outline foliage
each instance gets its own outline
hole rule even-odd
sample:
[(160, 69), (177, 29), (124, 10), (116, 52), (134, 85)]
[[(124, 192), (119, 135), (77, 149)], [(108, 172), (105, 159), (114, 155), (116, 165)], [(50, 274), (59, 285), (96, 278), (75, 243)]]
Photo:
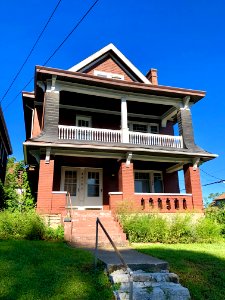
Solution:
[(124, 231), (127, 235), (130, 242), (149, 242), (172, 243), (213, 242), (222, 239), (221, 232), (221, 227), (215, 220), (209, 219), (203, 217), (196, 221), (191, 214), (181, 214), (174, 217), (168, 218), (162, 216), (158, 214), (154, 214), (123, 214), (118, 216), (119, 219)]
[(43, 219), (33, 210), (21, 212), (17, 211), (13, 212), (9, 210), (4, 211), (0, 212), (0, 240), (13, 239), (41, 240), (45, 239), (46, 240), (63, 240), (64, 232), (61, 226), (55, 229), (51, 228), (45, 224)]
[(207, 196), (209, 197), (204, 197), (204, 204), (205, 208), (208, 208), (210, 204), (211, 204), (213, 200), (225, 192), (220, 193), (216, 192), (218, 193), (211, 193)]
[(203, 300), (207, 299), (214, 300), (224, 299), (225, 291), (225, 243), (212, 244), (178, 244), (174, 245), (164, 244), (134, 244), (135, 249), (146, 254), (157, 257), (158, 258), (167, 261), (170, 267), (170, 271), (176, 273), (179, 277), (181, 284), (189, 289), (191, 295), (191, 299)]
[(225, 207), (220, 208), (218, 207), (210, 207), (205, 210), (206, 219), (207, 218), (215, 222), (216, 222), (221, 225), (222, 234), (225, 236)]
[(44, 239), (47, 240), (52, 240), (63, 241), (64, 239), (64, 227), (62, 226), (58, 226), (57, 228), (53, 228), (46, 226), (46, 229), (44, 235)]
[(6, 175), (5, 183), (4, 188), (4, 207), (13, 211), (17, 210), (22, 211), (28, 210), (34, 207), (34, 199), (32, 195), (25, 166), (23, 161), (16, 162), (16, 158), (12, 157), (8, 159)]
[(1, 272), (0, 279), (0, 299), (53, 299), (57, 300), (64, 299), (100, 299), (109, 300), (113, 299), (113, 295), (110, 283), (102, 268), (95, 272), (93, 266), (93, 256), (90, 252), (75, 248), (68, 247), (64, 242), (57, 242), (14, 240), (0, 242), (0, 268)]

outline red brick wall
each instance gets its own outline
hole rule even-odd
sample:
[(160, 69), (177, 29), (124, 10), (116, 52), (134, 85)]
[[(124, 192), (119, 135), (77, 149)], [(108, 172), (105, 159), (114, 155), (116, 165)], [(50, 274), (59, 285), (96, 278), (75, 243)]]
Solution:
[(129, 200), (134, 198), (134, 178), (133, 163), (130, 163), (129, 167), (127, 167), (125, 162), (122, 162), (120, 166), (119, 173), (119, 191), (123, 192), (123, 199)]
[(44, 159), (40, 159), (39, 175), (38, 188), (37, 207), (37, 211), (41, 213), (48, 213), (52, 210), (51, 209), (52, 189), (53, 185), (54, 162), (54, 160), (50, 160), (49, 164), (46, 164)]
[(133, 80), (117, 65), (112, 58), (108, 57), (109, 58), (106, 58), (99, 63), (95, 65), (90, 69), (86, 72), (87, 74), (94, 75), (94, 70), (102, 71), (112, 73), (123, 75), (124, 75), (124, 80), (128, 81), (133, 82)]
[(195, 171), (193, 168), (193, 166), (189, 165), (185, 165), (184, 168), (184, 175), (185, 183), (186, 193), (191, 193), (193, 196), (193, 208), (198, 211), (201, 210), (199, 211), (203, 210), (203, 205), (202, 192), (200, 178), (199, 168), (198, 167)]

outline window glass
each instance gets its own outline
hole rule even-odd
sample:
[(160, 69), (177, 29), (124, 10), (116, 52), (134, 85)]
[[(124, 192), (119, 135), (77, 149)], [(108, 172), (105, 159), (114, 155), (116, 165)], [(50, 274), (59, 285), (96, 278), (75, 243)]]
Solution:
[(71, 196), (76, 196), (77, 186), (77, 172), (75, 171), (65, 171), (65, 176), (64, 187), (64, 191), (65, 191), (69, 192)]
[(155, 193), (159, 193), (163, 192), (163, 190), (162, 177), (160, 173), (154, 173), (154, 191)]
[(146, 124), (135, 124), (134, 122), (133, 127), (133, 131), (138, 132), (142, 132), (147, 133), (148, 132), (148, 128)]
[(150, 193), (150, 174), (148, 173), (135, 172), (135, 192), (138, 193)]
[(99, 172), (88, 172), (88, 180), (87, 184), (88, 186), (87, 191), (88, 197), (99, 197), (99, 188), (100, 190), (99, 182), (100, 184), (99, 177)]
[(151, 133), (156, 134), (158, 133), (158, 126), (156, 125), (150, 125), (150, 129)]

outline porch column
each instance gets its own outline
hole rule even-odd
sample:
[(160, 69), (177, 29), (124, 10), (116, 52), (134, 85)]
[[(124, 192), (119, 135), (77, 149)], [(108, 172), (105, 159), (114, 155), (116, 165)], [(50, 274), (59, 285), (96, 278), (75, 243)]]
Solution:
[(182, 108), (180, 108), (177, 114), (178, 125), (179, 129), (179, 133), (183, 138), (184, 146), (185, 146), (189, 149), (190, 149), (194, 150), (196, 147), (194, 139), (194, 134), (192, 122), (192, 117), (190, 109), (186, 107)]
[(202, 189), (201, 187), (200, 176), (199, 168), (194, 168), (192, 165), (188, 164), (183, 167), (185, 183), (186, 193), (188, 193), (192, 194), (193, 204), (193, 208), (198, 211), (202, 211), (203, 209)]
[(48, 163), (47, 163), (45, 159), (41, 159), (40, 161), (39, 172), (38, 190), (37, 203), (37, 212), (45, 214), (46, 213), (50, 213), (51, 211), (52, 191), (53, 185), (54, 165), (54, 160), (50, 159)]
[(129, 133), (128, 124), (127, 109), (127, 105), (126, 98), (124, 97), (122, 98), (121, 99), (121, 122), (122, 138), (122, 142), (125, 143), (129, 143)]
[(123, 192), (123, 200), (129, 200), (127, 201), (134, 199), (134, 179), (133, 164), (131, 161), (128, 168), (126, 162), (122, 162), (120, 166), (119, 173), (119, 191)]

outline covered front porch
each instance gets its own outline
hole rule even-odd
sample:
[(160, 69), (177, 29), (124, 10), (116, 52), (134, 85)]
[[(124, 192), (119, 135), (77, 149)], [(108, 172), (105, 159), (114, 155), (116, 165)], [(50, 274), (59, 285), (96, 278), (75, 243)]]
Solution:
[(179, 188), (178, 175), (176, 170), (171, 173), (171, 163), (152, 161), (143, 161), (135, 160), (131, 162), (128, 157), (126, 160), (120, 158), (98, 157), (66, 156), (56, 154), (47, 161), (43, 157), (40, 161), (38, 190), (37, 205), (37, 210), (41, 213), (60, 213), (69, 207), (76, 210), (110, 210), (114, 211), (121, 206), (131, 205), (135, 210), (146, 212), (168, 212), (201, 211), (203, 210), (199, 170), (191, 164), (185, 164), (183, 167), (186, 191), (181, 193)]

